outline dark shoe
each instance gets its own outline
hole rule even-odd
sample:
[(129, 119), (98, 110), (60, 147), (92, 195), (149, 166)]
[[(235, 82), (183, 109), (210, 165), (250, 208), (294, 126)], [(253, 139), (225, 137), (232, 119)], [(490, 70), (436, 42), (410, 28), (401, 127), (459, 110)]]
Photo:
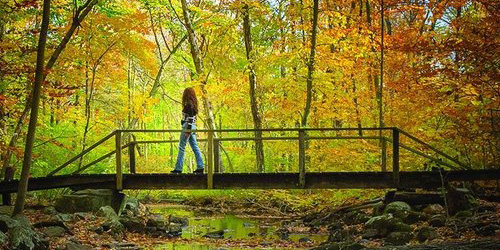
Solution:
[(176, 170), (174, 170), (169, 173), (176, 174), (180, 174), (183, 172)]
[(203, 174), (204, 173), (204, 169), (198, 169), (194, 171), (193, 172), (193, 173), (198, 174)]

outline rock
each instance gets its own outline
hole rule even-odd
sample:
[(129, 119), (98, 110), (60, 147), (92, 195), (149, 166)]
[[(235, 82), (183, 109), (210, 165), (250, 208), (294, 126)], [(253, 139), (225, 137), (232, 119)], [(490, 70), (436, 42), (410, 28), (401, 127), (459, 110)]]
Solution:
[(59, 237), (65, 234), (66, 233), (66, 229), (62, 227), (56, 226), (51, 226), (47, 227), (44, 227), (39, 230), (45, 235), (51, 238), (58, 237)]
[(74, 215), (72, 214), (66, 214), (63, 213), (55, 215), (56, 219), (63, 222), (68, 222), (73, 220), (74, 219)]
[(174, 223), (170, 223), (169, 228), (169, 233), (173, 235), (171, 236), (180, 236), (182, 233), (182, 227), (184, 227), (180, 224)]
[(125, 198), (124, 194), (118, 193), (112, 190), (102, 189), (88, 189), (84, 190), (81, 190), (68, 195), (64, 195), (57, 200), (55, 206), (56, 210), (63, 213), (88, 212), (97, 212), (101, 207), (106, 206), (111, 206), (118, 214), (122, 211), (120, 210), (125, 204), (124, 202)]
[(374, 229), (368, 229), (364, 230), (364, 232), (362, 236), (363, 239), (370, 239), (374, 238), (378, 236), (378, 230)]
[(500, 230), (500, 226), (495, 224), (487, 224), (489, 225), (481, 226), (475, 229), (475, 233), (480, 236), (493, 236), (496, 234), (496, 230)]
[(387, 242), (393, 245), (404, 245), (408, 243), (409, 243), (412, 238), (412, 234), (409, 232), (391, 232), (387, 237), (385, 240)]
[(66, 243), (66, 250), (92, 250), (93, 248), (89, 246), (81, 244), (82, 243), (78, 243), (70, 241)]
[(441, 214), (445, 213), (445, 209), (439, 204), (431, 204), (427, 206), (423, 209), (424, 214), (425, 213), (431, 215)]
[(401, 222), (398, 222), (393, 225), (392, 226), (390, 229), (391, 232), (412, 232), (413, 230), (411, 226)]
[(390, 202), (385, 208), (384, 211), (385, 214), (391, 213), (394, 217), (399, 218), (406, 218), (406, 217), (411, 209), (410, 205), (407, 204), (407, 203), (400, 201)]
[(453, 215), (460, 211), (473, 209), (474, 208), (478, 205), (478, 203), (476, 199), (472, 193), (468, 189), (464, 188), (458, 188), (450, 187), (447, 192), (447, 198), (446, 196), (449, 212), (452, 216)]
[(351, 231), (344, 229), (339, 229), (335, 230), (330, 234), (328, 238), (328, 242), (339, 242), (348, 241), (352, 241), (353, 237), (353, 233)]
[(49, 215), (55, 215), (59, 212), (54, 208), (56, 207), (51, 206), (47, 206), (49, 207), (45, 207), (43, 210), (43, 213)]
[(218, 239), (223, 239), (224, 237), (224, 231), (222, 230), (217, 230), (219, 231), (210, 232), (206, 233), (203, 237), (207, 238)]
[(106, 218), (108, 220), (119, 220), (119, 218), (115, 211), (109, 206), (104, 206), (99, 209), (97, 213), (97, 216)]
[(186, 218), (181, 217), (173, 215), (170, 215), (169, 218), (169, 222), (172, 223), (181, 224), (183, 226), (187, 226), (188, 224), (188, 219)]
[(417, 239), (419, 242), (423, 242), (428, 240), (432, 240), (438, 237), (438, 235), (435, 229), (434, 228), (425, 226), (425, 227), (420, 228), (417, 232), (417, 236), (416, 234)]
[(145, 228), (146, 226), (141, 219), (137, 218), (120, 218), (119, 220), (120, 222), (124, 227), (127, 231), (134, 232), (142, 233), (145, 232)]
[(344, 216), (343, 221), (344, 221), (346, 225), (355, 225), (364, 223), (370, 219), (370, 215), (369, 217), (365, 212), (361, 211), (351, 211), (353, 212), (346, 213)]
[(168, 230), (168, 226), (169, 224), (168, 220), (163, 217), (162, 215), (157, 214), (154, 214), (150, 215), (146, 223), (147, 226), (150, 227), (154, 227), (159, 229)]
[(309, 250), (359, 250), (364, 249), (366, 248), (362, 245), (358, 243), (337, 242), (336, 242), (332, 243), (329, 243), (315, 247)]
[(286, 228), (285, 228), (282, 227), (277, 230), (276, 230), (275, 234), (278, 235), (281, 240), (287, 240), (289, 239), (290, 231)]
[(442, 227), (446, 225), (447, 217), (443, 215), (433, 215), (429, 221), (429, 225), (435, 227)]
[(469, 218), (473, 216), (473, 215), (472, 211), (468, 210), (463, 210), (465, 211), (460, 211), (455, 214), (455, 217), (458, 218)]
[(7, 233), (9, 229), (17, 225), (18, 222), (10, 217), (11, 216), (0, 214), (0, 232)]
[(299, 239), (298, 242), (303, 243), (310, 243), (314, 242), (309, 238), (307, 237), (303, 237)]
[(378, 235), (383, 237), (389, 233), (393, 230), (395, 224), (400, 223), (402, 223), (401, 219), (397, 218), (394, 218), (391, 213), (373, 217), (365, 223), (365, 227), (369, 229), (375, 229), (378, 231)]
[(18, 223), (14, 226), (8, 230), (8, 234), (10, 241), (10, 249), (23, 249), (21, 250), (28, 249), (47, 249), (48, 247), (44, 245), (40, 237), (32, 228), (29, 221), (25, 216), (21, 215), (16, 215), (13, 219)]
[(429, 215), (425, 213), (413, 211), (411, 211), (407, 214), (409, 215), (404, 219), (404, 222), (408, 224), (412, 224), (423, 221), (427, 221), (430, 219), (430, 215)]
[(121, 235), (123, 232), (125, 228), (124, 227), (118, 220), (108, 220), (101, 225), (104, 231), (109, 231), (114, 235)]

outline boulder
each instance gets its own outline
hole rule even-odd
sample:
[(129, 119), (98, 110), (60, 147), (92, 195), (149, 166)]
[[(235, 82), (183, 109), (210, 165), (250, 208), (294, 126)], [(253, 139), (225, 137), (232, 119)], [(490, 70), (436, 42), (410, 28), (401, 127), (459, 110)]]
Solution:
[(378, 230), (374, 229), (366, 229), (362, 235), (362, 238), (365, 239), (369, 239), (376, 238), (378, 235)]
[(59, 237), (65, 234), (66, 233), (66, 229), (62, 227), (56, 226), (51, 226), (47, 227), (44, 227), (39, 230), (45, 235), (51, 238), (58, 237)]
[(109, 206), (102, 206), (104, 207), (100, 207), (96, 215), (100, 217), (103, 217), (107, 219), (108, 220), (119, 220), (119, 218), (115, 211)]
[(133, 232), (137, 232), (141, 233), (145, 232), (146, 225), (145, 224), (141, 219), (137, 218), (120, 218), (120, 222), (124, 227), (127, 231)]
[(335, 230), (330, 234), (328, 238), (328, 242), (337, 242), (352, 241), (353, 239), (353, 232), (352, 234), (349, 230), (343, 229), (339, 229)]
[(100, 207), (106, 206), (110, 206), (119, 214), (124, 206), (125, 195), (112, 190), (104, 189), (88, 189), (84, 190), (81, 190), (68, 195), (64, 195), (57, 200), (55, 206), (56, 210), (63, 213), (88, 212), (97, 212)]
[(378, 233), (378, 236), (382, 236), (383, 237), (394, 230), (396, 224), (398, 223), (402, 223), (401, 219), (397, 218), (394, 218), (391, 213), (373, 217), (365, 223), (365, 227), (369, 229), (376, 229)]
[(45, 207), (43, 210), (43, 213), (49, 215), (55, 215), (59, 212), (54, 208), (56, 207), (51, 206), (47, 206), (49, 207)]
[(358, 250), (365, 249), (365, 247), (359, 243), (336, 242), (335, 242), (333, 243), (329, 243), (318, 246), (311, 249), (309, 250)]
[(424, 214), (425, 213), (431, 215), (441, 214), (445, 213), (445, 209), (439, 204), (431, 204), (427, 206), (423, 209)]
[(66, 250), (92, 250), (93, 248), (87, 245), (84, 245), (80, 243), (70, 241), (66, 243)]
[(406, 217), (411, 210), (411, 206), (406, 203), (401, 201), (394, 201), (396, 202), (392, 202), (387, 205), (384, 210), (384, 214), (388, 214), (389, 213), (393, 214), (394, 217), (399, 218), (406, 218)]
[(446, 225), (447, 217), (443, 215), (433, 215), (429, 221), (429, 225), (435, 227), (442, 227)]
[(387, 237), (385, 240), (386, 242), (391, 244), (394, 245), (404, 245), (408, 243), (409, 243), (412, 238), (412, 233), (408, 232), (391, 232)]
[(425, 226), (425, 227), (420, 228), (417, 232), (417, 234), (416, 236), (418, 241), (421, 242), (425, 242), (425, 241), (434, 239), (438, 237), (437, 231), (434, 228)]
[(118, 220), (108, 220), (102, 224), (102, 227), (104, 231), (110, 231), (111, 234), (116, 235), (121, 235), (123, 232), (125, 228), (124, 227)]
[(407, 216), (404, 220), (405, 223), (409, 224), (413, 224), (418, 222), (427, 221), (430, 219), (430, 215), (427, 214), (422, 212), (410, 211)]
[(390, 229), (391, 232), (412, 232), (413, 230), (413, 228), (411, 226), (401, 222), (398, 222), (393, 225), (392, 226)]
[(10, 249), (14, 250), (21, 249), (23, 250), (28, 249), (32, 250), (33, 249), (47, 249), (49, 246), (44, 245), (40, 237), (32, 228), (29, 221), (24, 215), (18, 215), (13, 218), (16, 222), (14, 226), (8, 230), (8, 234), (10, 241)]
[(465, 188), (460, 188), (450, 187), (447, 192), (447, 197), (446, 195), (447, 203), (450, 215), (455, 215), (458, 211), (468, 210), (472, 209), (478, 206), (478, 202), (474, 196), (471, 191)]
[(151, 214), (148, 219), (146, 223), (147, 228), (148, 227), (152, 227), (163, 230), (168, 230), (169, 221), (159, 214)]
[(169, 217), (169, 221), (170, 223), (174, 223), (179, 224), (183, 226), (187, 226), (188, 224), (188, 219), (186, 218), (173, 215), (170, 215)]
[(219, 230), (217, 231), (209, 232), (204, 235), (203, 237), (207, 238), (218, 239), (223, 239), (224, 237), (224, 232), (223, 230)]
[(182, 233), (182, 227), (184, 227), (180, 224), (174, 223), (170, 223), (169, 228), (169, 233), (173, 236), (180, 236)]

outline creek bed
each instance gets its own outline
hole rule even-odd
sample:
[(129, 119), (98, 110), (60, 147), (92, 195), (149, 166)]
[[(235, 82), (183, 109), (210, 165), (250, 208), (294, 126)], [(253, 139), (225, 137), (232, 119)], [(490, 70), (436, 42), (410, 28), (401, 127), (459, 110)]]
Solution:
[[(288, 249), (272, 245), (277, 241), (284, 241), (296, 242), (308, 240), (318, 244), (325, 241), (328, 237), (328, 234), (299, 233), (292, 233), (288, 234), (284, 237), (279, 231), (281, 223), (288, 219), (284, 218), (258, 218), (246, 217), (239, 215), (230, 215), (232, 214), (210, 216), (197, 214), (192, 207), (188, 206), (167, 204), (156, 204), (148, 206), (151, 212), (160, 214), (167, 216), (171, 214), (183, 217), (188, 218), (188, 226), (183, 228), (181, 238), (188, 240), (194, 240), (193, 244), (187, 244), (184, 242), (169, 242), (157, 246), (153, 249), (172, 250), (182, 250), (186, 249), (200, 250), (225, 249), (229, 250), (248, 249), (248, 248), (231, 247), (230, 240), (239, 241), (250, 241), (254, 240), (266, 243), (265, 249)], [(215, 247), (203, 236), (210, 232), (220, 231), (224, 230), (224, 239), (229, 242), (229, 246), (219, 247)], [(195, 240), (202, 240), (202, 243)]]

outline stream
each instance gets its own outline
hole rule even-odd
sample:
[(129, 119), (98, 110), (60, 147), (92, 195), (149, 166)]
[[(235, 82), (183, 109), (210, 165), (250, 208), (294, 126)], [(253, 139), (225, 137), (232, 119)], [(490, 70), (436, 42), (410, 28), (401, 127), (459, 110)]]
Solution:
[[(283, 238), (283, 235), (279, 233), (280, 224), (287, 219), (275, 219), (247, 218), (231, 214), (210, 216), (197, 214), (190, 206), (166, 204), (159, 205), (149, 205), (150, 212), (162, 214), (167, 217), (171, 214), (182, 217), (188, 218), (188, 226), (183, 228), (181, 238), (187, 240), (193, 240), (193, 244), (189, 244), (184, 241), (165, 243), (152, 248), (158, 250), (233, 250), (247, 249), (250, 247), (241, 248), (229, 246), (219, 247), (210, 244), (210, 241), (216, 241), (216, 239), (208, 239), (203, 237), (206, 233), (223, 230), (225, 240), (238, 242), (243, 241), (249, 242), (256, 241), (262, 242), (266, 249), (271, 249), (275, 250), (288, 249), (275, 246), (277, 241), (284, 240), (294, 242), (309, 240), (315, 243), (325, 242), (329, 236), (326, 234), (298, 233), (292, 233)], [(264, 249), (260, 246), (259, 249)]]

